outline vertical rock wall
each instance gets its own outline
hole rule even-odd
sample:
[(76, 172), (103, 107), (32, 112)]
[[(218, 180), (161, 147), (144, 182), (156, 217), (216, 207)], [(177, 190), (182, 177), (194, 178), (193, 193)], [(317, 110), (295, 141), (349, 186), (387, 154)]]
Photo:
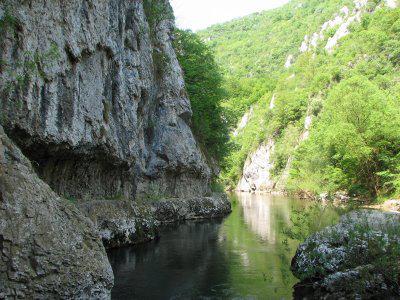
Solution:
[(9, 137), (16, 142), (26, 156), (34, 162), (35, 168), (42, 178), (58, 193), (69, 197), (93, 199), (123, 197), (131, 199), (143, 194), (155, 194), (171, 197), (202, 196), (209, 193), (210, 171), (196, 143), (190, 128), (191, 108), (186, 94), (181, 70), (172, 47), (173, 31), (173, 13), (167, 0), (150, 0), (140, 1), (118, 0), (27, 1), (5, 0), (0, 3), (1, 33), (0, 57), (1, 61), (0, 98), (1, 123)]
[[(123, 245), (154, 237), (156, 208), (147, 207), (149, 221), (139, 214), (138, 200), (153, 200), (174, 197), (173, 208), (164, 209), (172, 221), (177, 213), (186, 214), (180, 218), (220, 216), (231, 211), (227, 198), (210, 198), (210, 171), (191, 131), (190, 125), (192, 113), (181, 70), (172, 45), (174, 24), (172, 10), (167, 0), (25, 0), (5, 0), (0, 2), (0, 256), (0, 298), (55, 299), (96, 299), (109, 298), (113, 282), (113, 276), (101, 239), (110, 245)], [(75, 206), (62, 197), (80, 201), (80, 205)], [(143, 232), (148, 230), (149, 237), (139, 236), (138, 231)], [(181, 199), (189, 199), (181, 212)]]

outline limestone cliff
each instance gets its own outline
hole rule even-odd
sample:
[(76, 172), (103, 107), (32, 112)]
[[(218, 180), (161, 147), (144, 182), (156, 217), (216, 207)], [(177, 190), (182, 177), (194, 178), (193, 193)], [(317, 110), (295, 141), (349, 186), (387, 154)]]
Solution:
[(172, 10), (167, 0), (79, 0), (29, 1), (5, 0), (0, 2), (0, 202), (0, 297), (45, 298), (108, 298), (113, 282), (112, 273), (102, 242), (111, 247), (137, 243), (154, 238), (161, 223), (177, 220), (220, 216), (230, 211), (230, 204), (226, 197), (212, 197), (210, 187), (211, 172), (197, 144), (190, 127), (192, 113), (181, 70), (172, 45), (174, 24)]
[(190, 103), (186, 94), (182, 73), (172, 46), (174, 22), (171, 8), (167, 0), (130, 1), (126, 0), (21, 1), (7, 0), (0, 4), (2, 46), (0, 50), (1, 68), (1, 123), (9, 137), (16, 142), (26, 156), (33, 161), (38, 173), (58, 194), (76, 198), (96, 199), (122, 197), (132, 199), (144, 193), (176, 197), (192, 195), (201, 196), (208, 194), (210, 171), (196, 143), (190, 128), (191, 112)]
[[(274, 167), (277, 165), (274, 156), (279, 143), (279, 133), (275, 132), (270, 132), (258, 146), (255, 150), (248, 153), (243, 168), (241, 176), (236, 186), (236, 190), (248, 192), (276, 192), (280, 193), (285, 192), (294, 160), (293, 154), (304, 141), (307, 140), (312, 132), (312, 127), (318, 113), (313, 111), (313, 107), (317, 107), (321, 104), (323, 100), (320, 95), (316, 94), (303, 99), (304, 103), (307, 103), (307, 107), (302, 114), (301, 120), (304, 120), (303, 126), (296, 125), (299, 130), (298, 135), (293, 139), (294, 143), (289, 147), (291, 152), (285, 160), (284, 167), (278, 170)], [(295, 70), (290, 69), (302, 53), (310, 53), (314, 60), (317, 51), (326, 51), (328, 54), (333, 55), (333, 50), (339, 47), (340, 41), (349, 34), (351, 26), (361, 21), (363, 15), (368, 14), (372, 14), (375, 10), (382, 9), (386, 6), (390, 8), (394, 8), (398, 5), (396, 1), (382, 1), (376, 8), (372, 9), (367, 0), (353, 0), (353, 4), (349, 6), (346, 5), (342, 7), (333, 15), (319, 26), (317, 31), (308, 33), (303, 40), (295, 52), (288, 54), (286, 61), (282, 69), (288, 69), (288, 76), (284, 79), (289, 83), (296, 75)], [(246, 126), (251, 120), (253, 116), (252, 109), (244, 115), (241, 122), (233, 135), (236, 136), (239, 132), (244, 130)], [(272, 91), (273, 96), (268, 106), (273, 113), (276, 101), (285, 101), (284, 96), (276, 89)], [(266, 99), (261, 98), (260, 103)], [(268, 128), (268, 122), (264, 126)], [(280, 130), (282, 132), (287, 128)]]

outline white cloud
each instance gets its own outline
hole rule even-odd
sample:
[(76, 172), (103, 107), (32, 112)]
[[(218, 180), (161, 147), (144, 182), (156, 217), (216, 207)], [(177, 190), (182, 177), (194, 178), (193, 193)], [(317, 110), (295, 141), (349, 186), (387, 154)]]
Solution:
[(178, 27), (185, 29), (191, 29), (195, 31), (201, 29), (203, 29), (211, 25), (227, 21), (239, 17), (264, 10), (276, 8), (290, 1), (288, 0), (208, 0), (171, 0), (171, 3), (174, 9)]

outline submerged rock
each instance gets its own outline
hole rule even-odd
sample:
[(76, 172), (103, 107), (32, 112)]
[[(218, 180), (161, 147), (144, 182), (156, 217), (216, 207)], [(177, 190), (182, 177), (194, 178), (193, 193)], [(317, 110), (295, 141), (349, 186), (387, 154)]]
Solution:
[(352, 298), (388, 297), (400, 295), (399, 283), (400, 267), (400, 215), (375, 211), (362, 210), (362, 211), (350, 213), (342, 218), (339, 224), (329, 227), (310, 237), (300, 245), (292, 262), (292, 273), (302, 281), (295, 288), (295, 294), (299, 298), (311, 293), (317, 298), (336, 299), (341, 297)]
[(107, 258), (106, 253), (95, 227), (75, 206), (57, 196), (48, 185), (38, 178), (28, 160), (4, 133), (0, 125), (0, 299), (7, 298), (44, 299), (109, 298), (113, 282), (113, 274)]

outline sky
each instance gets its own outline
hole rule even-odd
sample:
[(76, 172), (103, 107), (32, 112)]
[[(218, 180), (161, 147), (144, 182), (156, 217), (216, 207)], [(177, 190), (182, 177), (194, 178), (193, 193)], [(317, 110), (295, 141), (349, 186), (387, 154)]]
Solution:
[(175, 12), (177, 26), (182, 29), (190, 29), (194, 31), (206, 28), (211, 25), (227, 21), (256, 12), (257, 12), (278, 7), (290, 1), (288, 0), (170, 0)]

